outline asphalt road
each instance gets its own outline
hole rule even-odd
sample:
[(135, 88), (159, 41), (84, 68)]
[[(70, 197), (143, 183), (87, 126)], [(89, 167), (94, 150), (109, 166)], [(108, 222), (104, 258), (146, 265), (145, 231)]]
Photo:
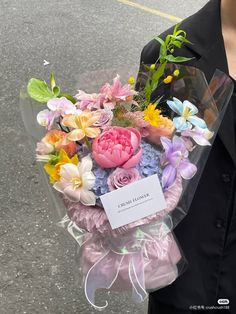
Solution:
[[(66, 86), (72, 92), (79, 88), (91, 91), (119, 72), (125, 80), (131, 74), (136, 75), (141, 49), (153, 37), (175, 23), (175, 17), (184, 18), (196, 11), (208, 1), (204, 0), (141, 0), (133, 1), (140, 6), (130, 6), (129, 1), (117, 0), (40, 0), (0, 0), (0, 123), (1, 127), (0, 158), (0, 314), (91, 314), (95, 312), (87, 303), (78, 282), (75, 278), (78, 268), (75, 257), (76, 245), (72, 238), (56, 226), (57, 217), (46, 195), (36, 162), (30, 140), (25, 131), (19, 109), (19, 96), (20, 90), (32, 76), (48, 80), (50, 72), (54, 71), (61, 86)], [(109, 307), (103, 313), (133, 313), (137, 314), (146, 313), (147, 303), (134, 306), (124, 294), (108, 294)], [(169, 16), (164, 17), (157, 11), (168, 12)], [(44, 60), (50, 62), (47, 66), (42, 65)]]

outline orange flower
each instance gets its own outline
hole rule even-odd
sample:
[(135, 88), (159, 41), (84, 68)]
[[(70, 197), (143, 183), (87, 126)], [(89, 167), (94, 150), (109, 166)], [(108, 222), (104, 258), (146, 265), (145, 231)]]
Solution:
[(73, 141), (68, 141), (70, 142), (65, 143), (65, 139), (67, 135), (67, 133), (57, 129), (52, 129), (54, 130), (49, 131), (42, 140), (43, 143), (53, 145), (55, 151), (57, 152), (61, 150), (62, 149), (71, 157), (75, 154), (77, 150), (76, 145)]
[(101, 115), (94, 112), (84, 112), (79, 115), (67, 115), (63, 117), (62, 124), (65, 126), (74, 128), (74, 130), (73, 130), (67, 134), (67, 139), (71, 141), (78, 141), (83, 139), (84, 137), (95, 138), (100, 134), (100, 129), (92, 126), (99, 120), (100, 116)]
[(175, 128), (173, 122), (168, 118), (161, 115), (159, 115), (158, 124), (158, 126), (151, 126), (153, 125), (148, 126), (145, 128), (148, 132), (149, 134), (146, 138), (152, 143), (159, 145), (160, 143), (160, 137), (162, 137), (162, 136), (170, 138), (171, 137), (173, 133)]

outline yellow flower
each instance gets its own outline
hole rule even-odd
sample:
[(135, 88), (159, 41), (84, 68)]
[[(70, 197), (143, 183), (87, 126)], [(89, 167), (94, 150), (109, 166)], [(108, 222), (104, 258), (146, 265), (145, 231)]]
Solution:
[(158, 124), (159, 118), (160, 120), (160, 115), (161, 111), (157, 109), (155, 104), (149, 104), (147, 108), (144, 111), (144, 120), (148, 122), (153, 126), (157, 126)]
[(172, 82), (173, 80), (173, 76), (171, 75), (169, 75), (162, 81), (166, 84), (168, 84)]
[(155, 70), (156, 65), (155, 64), (151, 64), (150, 66), (150, 70)]
[(101, 115), (94, 112), (83, 112), (82, 114), (76, 115), (70, 114), (72, 115), (67, 115), (63, 118), (62, 123), (65, 126), (74, 128), (74, 130), (73, 130), (67, 134), (67, 139), (70, 141), (78, 141), (83, 139), (84, 137), (95, 138), (100, 134), (100, 129), (95, 127), (92, 127), (94, 123), (98, 121)]
[(62, 165), (70, 163), (77, 165), (79, 162), (77, 154), (76, 154), (71, 158), (70, 159), (65, 150), (61, 149), (59, 153), (58, 159), (55, 165), (49, 161), (47, 164), (44, 165), (44, 169), (49, 176), (50, 180), (51, 185), (52, 184), (60, 180), (60, 170)]
[(177, 68), (173, 73), (174, 78), (175, 77), (178, 77), (180, 73), (180, 72)]
[(135, 77), (134, 76), (130, 76), (128, 80), (128, 82), (130, 85), (134, 85), (135, 83)]

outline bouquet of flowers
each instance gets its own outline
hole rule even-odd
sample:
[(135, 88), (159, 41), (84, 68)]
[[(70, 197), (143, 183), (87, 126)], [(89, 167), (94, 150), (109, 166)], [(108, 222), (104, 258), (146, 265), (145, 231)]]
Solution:
[[(22, 93), (23, 117), (26, 127), (30, 131), (27, 111), (36, 108), (29, 100), (28, 95), (34, 102), (45, 103), (47, 107), (38, 112), (35, 118), (40, 126), (44, 127), (46, 133), (36, 144), (36, 159), (41, 162), (51, 184), (63, 201), (63, 216), (59, 224), (66, 228), (79, 244), (81, 266), (84, 277), (84, 289), (88, 302), (98, 309), (103, 309), (108, 305), (95, 306), (94, 296), (97, 289), (131, 290), (134, 301), (141, 302), (147, 297), (147, 292), (156, 290), (171, 283), (183, 272), (185, 264), (184, 256), (173, 234), (172, 230), (187, 213), (211, 145), (223, 116), (231, 91), (231, 84), (223, 73), (217, 72), (209, 87), (202, 72), (194, 68), (167, 63), (175, 60), (168, 55), (169, 46), (164, 42), (166, 46), (166, 55), (162, 54), (157, 63), (149, 66), (144, 65), (144, 70), (139, 76), (139, 92), (134, 89), (135, 79), (130, 77), (127, 84), (123, 85), (118, 74), (113, 80), (113, 84), (105, 83), (97, 93), (90, 93), (80, 90), (73, 96), (62, 92), (52, 73), (49, 87), (46, 82), (33, 78), (28, 82), (27, 95)], [(184, 32), (178, 43), (182, 44), (187, 40)], [(187, 61), (179, 57), (178, 62)], [(31, 107), (26, 108), (27, 100)], [(216, 98), (212, 89), (213, 84)]]

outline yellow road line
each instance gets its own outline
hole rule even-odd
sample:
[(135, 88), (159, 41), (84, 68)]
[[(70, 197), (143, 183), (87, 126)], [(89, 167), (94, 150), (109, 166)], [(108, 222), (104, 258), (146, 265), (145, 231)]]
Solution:
[(151, 8), (144, 5), (139, 4), (129, 0), (117, 0), (118, 2), (131, 6), (149, 13), (154, 14), (156, 15), (172, 21), (175, 22), (181, 22), (182, 20), (181, 18), (174, 16), (156, 9)]

